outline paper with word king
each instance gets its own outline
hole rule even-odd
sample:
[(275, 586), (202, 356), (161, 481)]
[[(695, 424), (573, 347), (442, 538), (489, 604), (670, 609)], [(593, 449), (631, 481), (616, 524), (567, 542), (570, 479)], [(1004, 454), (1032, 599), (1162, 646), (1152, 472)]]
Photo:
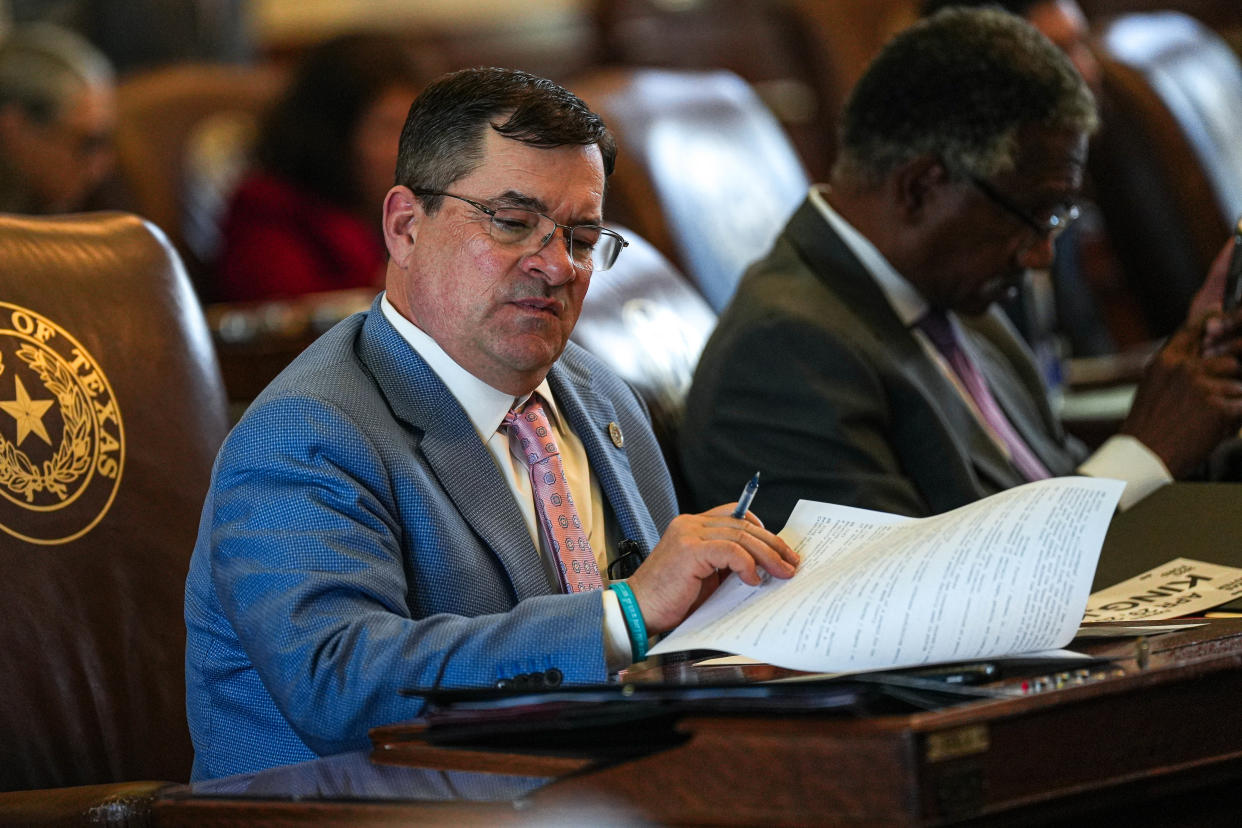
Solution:
[(1108, 524), (1125, 484), (1118, 480), (1066, 477), (1028, 483), (932, 518), (915, 518), (804, 500), (798, 503), (780, 535), (802, 556), (798, 572), (787, 581), (764, 574), (761, 585), (751, 587), (732, 573), (708, 600), (650, 651), (655, 654), (705, 648), (743, 655), (785, 668), (829, 672), (892, 668), (1008, 655), (1064, 647), (1078, 630)]
[(1083, 620), (1087, 622), (1118, 622), (1175, 618), (1221, 605), (1242, 596), (1242, 569), (1185, 558), (1178, 558), (1123, 582), (1090, 595)]

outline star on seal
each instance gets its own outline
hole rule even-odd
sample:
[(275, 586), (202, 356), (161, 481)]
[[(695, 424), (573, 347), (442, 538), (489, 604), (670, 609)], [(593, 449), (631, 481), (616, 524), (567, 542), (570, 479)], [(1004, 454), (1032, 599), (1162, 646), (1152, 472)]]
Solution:
[(50, 446), (51, 438), (44, 425), (43, 418), (49, 408), (54, 404), (54, 400), (32, 400), (22, 382), (21, 377), (15, 377), (16, 395), (15, 399), (10, 401), (0, 401), (0, 407), (15, 419), (17, 428), (16, 443), (19, 447), (30, 433), (34, 433)]

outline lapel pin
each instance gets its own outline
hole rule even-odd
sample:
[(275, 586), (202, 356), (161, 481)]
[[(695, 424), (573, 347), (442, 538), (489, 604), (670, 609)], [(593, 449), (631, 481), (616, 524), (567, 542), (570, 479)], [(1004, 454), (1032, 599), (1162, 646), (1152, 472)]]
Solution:
[(614, 421), (609, 423), (608, 430), (610, 437), (614, 445), (618, 448), (622, 448), (624, 444), (624, 437), (620, 426)]

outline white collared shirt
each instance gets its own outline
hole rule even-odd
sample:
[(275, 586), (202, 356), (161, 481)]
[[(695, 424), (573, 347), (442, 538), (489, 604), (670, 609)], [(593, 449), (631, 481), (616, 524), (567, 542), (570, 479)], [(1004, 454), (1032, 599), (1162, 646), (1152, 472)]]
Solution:
[[(915, 288), (897, 272), (875, 246), (834, 210), (825, 197), (825, 190), (818, 185), (810, 189), (810, 201), (870, 274), (903, 324), (910, 328), (924, 349), (958, 391), (985, 430), (992, 434), (970, 395), (934, 346), (915, 325), (928, 309), (928, 305)], [(1161, 460), (1140, 441), (1130, 435), (1113, 435), (1079, 466), (1078, 472), (1086, 476), (1119, 479), (1127, 483), (1117, 508), (1124, 511), (1173, 479)], [(955, 314), (949, 312), (948, 317), (958, 339), (969, 354), (969, 341), (962, 336)], [(992, 436), (1003, 451), (1007, 451), (997, 436)]]
[[(492, 455), (524, 518), (534, 546), (538, 549), (551, 582), (559, 583), (558, 565), (543, 540), (535, 512), (534, 499), (525, 455), (511, 450), (509, 437), (498, 430), (509, 410), (525, 400), (494, 388), (473, 375), (452, 359), (435, 340), (402, 315), (385, 296), (381, 300), (381, 310), (400, 335), (437, 375), (464, 410), (478, 436)], [(607, 568), (609, 552), (612, 547), (604, 515), (604, 502), (597, 479), (591, 471), (585, 449), (560, 412), (546, 378), (537, 388), (555, 435), (568, 485), (574, 496), (584, 531), (594, 552), (604, 584), (608, 585)], [(609, 668), (614, 670), (629, 665), (631, 651), (627, 628), (615, 593), (605, 588), (602, 592), (605, 615), (605, 652)]]

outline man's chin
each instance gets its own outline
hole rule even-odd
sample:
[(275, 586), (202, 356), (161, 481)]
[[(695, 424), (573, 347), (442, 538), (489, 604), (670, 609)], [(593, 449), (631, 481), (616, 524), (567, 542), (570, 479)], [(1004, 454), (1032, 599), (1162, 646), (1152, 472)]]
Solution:
[(565, 346), (565, 341), (548, 337), (531, 336), (510, 341), (505, 354), (507, 364), (516, 370), (523, 372), (546, 372), (562, 353)]
[(985, 289), (963, 299), (954, 309), (958, 313), (972, 316), (982, 314), (998, 302), (1011, 301), (1018, 296), (1019, 286), (1011, 282), (1006, 282), (988, 285)]

